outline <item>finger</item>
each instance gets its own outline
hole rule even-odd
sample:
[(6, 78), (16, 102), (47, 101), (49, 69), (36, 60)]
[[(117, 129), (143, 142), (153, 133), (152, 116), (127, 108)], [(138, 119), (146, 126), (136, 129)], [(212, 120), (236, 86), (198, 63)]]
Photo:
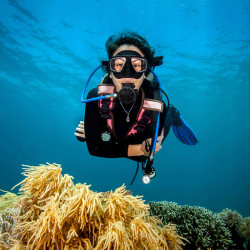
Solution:
[(158, 136), (157, 139), (157, 141), (162, 141), (164, 137), (162, 136)]
[[(162, 136), (158, 136), (157, 138), (157, 142), (160, 142), (161, 143), (164, 137)], [(152, 140), (152, 138), (148, 138), (150, 139), (147, 139), (150, 144), (151, 144)]]
[(162, 148), (163, 147), (158, 144), (155, 149), (155, 152), (159, 152)]
[(85, 138), (85, 136), (83, 134), (75, 133), (74, 132), (75, 136), (83, 138)]
[(80, 121), (80, 124), (84, 125), (84, 122), (82, 121)]
[(157, 143), (161, 144), (163, 139), (163, 136), (159, 136), (158, 138), (157, 136)]
[(148, 138), (147, 140), (150, 145), (151, 145), (152, 139), (153, 138)]
[(84, 134), (85, 133), (84, 129), (78, 128), (76, 128), (76, 131), (80, 132)]
[(79, 128), (83, 128), (84, 130), (84, 125), (80, 124), (78, 126)]

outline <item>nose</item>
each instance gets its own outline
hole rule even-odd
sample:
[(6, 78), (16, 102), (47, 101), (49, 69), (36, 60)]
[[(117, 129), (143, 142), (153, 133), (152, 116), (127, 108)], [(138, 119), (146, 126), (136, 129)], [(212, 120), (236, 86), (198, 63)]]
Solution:
[(133, 75), (134, 72), (135, 74), (135, 71), (131, 63), (127, 60), (121, 73), (122, 73), (122, 76), (126, 76)]

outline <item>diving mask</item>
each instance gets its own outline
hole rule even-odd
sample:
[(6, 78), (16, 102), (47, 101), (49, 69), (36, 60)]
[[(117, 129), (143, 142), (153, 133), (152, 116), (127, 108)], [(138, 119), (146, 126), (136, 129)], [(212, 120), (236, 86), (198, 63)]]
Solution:
[(147, 68), (147, 60), (138, 53), (135, 51), (131, 51), (127, 50), (129, 51), (123, 51), (119, 53), (115, 56), (110, 59), (109, 63), (110, 69), (113, 73), (114, 75), (117, 79), (126, 78), (133, 78), (137, 79), (141, 78), (144, 72), (146, 72)]

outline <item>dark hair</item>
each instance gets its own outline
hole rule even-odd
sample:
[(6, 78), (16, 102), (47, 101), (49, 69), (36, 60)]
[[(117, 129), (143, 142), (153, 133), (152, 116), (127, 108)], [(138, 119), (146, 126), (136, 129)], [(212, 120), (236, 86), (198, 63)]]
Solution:
[(129, 45), (133, 45), (139, 48), (143, 53), (148, 61), (150, 68), (161, 65), (163, 63), (162, 58), (163, 60), (163, 56), (157, 57), (153, 56), (155, 55), (155, 49), (150, 46), (146, 39), (141, 36), (135, 32), (122, 32), (121, 34), (115, 35), (110, 36), (106, 42), (105, 45), (109, 59), (113, 56), (113, 54), (117, 49), (117, 48), (125, 44)]

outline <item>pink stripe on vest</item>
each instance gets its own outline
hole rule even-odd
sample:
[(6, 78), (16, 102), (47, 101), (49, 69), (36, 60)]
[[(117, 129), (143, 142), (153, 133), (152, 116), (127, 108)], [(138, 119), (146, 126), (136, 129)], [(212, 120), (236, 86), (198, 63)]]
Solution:
[[(115, 98), (110, 98), (109, 109), (110, 111), (113, 107), (114, 102), (113, 99)], [(99, 107), (101, 108), (103, 105), (103, 101), (101, 98), (99, 101)]]
[[(138, 132), (135, 128), (137, 125), (138, 127), (138, 121), (132, 128), (128, 134), (129, 135), (133, 134), (133, 135), (137, 133)], [(139, 115), (138, 120), (139, 121), (141, 121), (139, 120), (143, 118), (142, 117), (145, 111), (145, 109), (142, 109)], [(147, 124), (147, 125), (150, 124), (151, 120), (152, 122), (152, 117), (146, 117), (149, 118)], [(141, 124), (139, 125), (145, 127), (147, 127)]]
[(110, 98), (109, 109), (111, 110), (113, 107), (114, 102), (114, 98)]
[(112, 130), (112, 119), (107, 119), (107, 124)]
[(137, 130), (135, 128), (137, 124), (135, 125), (134, 125), (128, 134), (129, 135), (133, 134), (133, 135), (137, 133)]
[[(138, 122), (141, 118), (142, 120), (142, 116), (145, 111), (145, 107), (144, 109), (143, 107), (139, 115), (138, 120)], [(150, 119), (149, 120), (148, 125), (151, 121), (153, 119), (147, 116), (144, 116)]]

